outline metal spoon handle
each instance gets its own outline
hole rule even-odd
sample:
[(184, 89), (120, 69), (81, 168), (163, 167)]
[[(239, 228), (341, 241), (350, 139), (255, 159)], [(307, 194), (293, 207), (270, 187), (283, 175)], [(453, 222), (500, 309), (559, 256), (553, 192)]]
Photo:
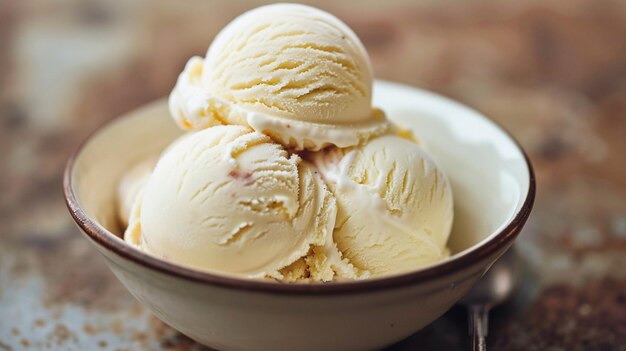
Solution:
[(484, 305), (473, 305), (469, 307), (469, 315), (468, 313), (469, 320), (470, 332), (472, 336), (472, 351), (487, 351), (486, 343), (486, 339), (488, 330), (488, 307)]

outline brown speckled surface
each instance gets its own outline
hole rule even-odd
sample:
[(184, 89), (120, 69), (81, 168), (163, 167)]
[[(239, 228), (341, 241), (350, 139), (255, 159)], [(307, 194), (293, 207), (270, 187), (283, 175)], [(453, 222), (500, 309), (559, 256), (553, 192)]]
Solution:
[[(364, 39), (379, 77), (419, 86), (455, 98), (486, 113), (513, 133), (529, 153), (537, 172), (538, 192), (534, 212), (516, 247), (528, 263), (524, 286), (510, 303), (493, 311), (489, 343), (495, 350), (626, 350), (626, 39), (626, 2), (619, 0), (568, 0), (386, 1), (326, 1), (315, 3), (344, 19)], [(71, 151), (97, 126), (120, 113), (167, 94), (189, 55), (203, 53), (214, 34), (236, 14), (261, 2), (207, 1), (29, 1), (3, 0), (0, 11), (0, 350), (44, 349), (57, 350), (199, 350), (203, 348), (155, 319), (127, 293), (105, 266), (104, 261), (79, 234), (66, 211), (61, 194), (61, 170)], [(464, 312), (456, 307), (435, 323), (391, 349), (400, 350), (462, 350), (467, 341)]]

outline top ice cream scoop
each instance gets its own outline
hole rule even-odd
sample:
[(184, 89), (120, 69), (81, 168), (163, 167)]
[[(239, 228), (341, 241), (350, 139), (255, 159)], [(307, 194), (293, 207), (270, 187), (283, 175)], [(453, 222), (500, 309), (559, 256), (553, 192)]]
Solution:
[(121, 181), (119, 198), (122, 221), (129, 221), (124, 240), (142, 251), (190, 267), (249, 278), (270, 278), (285, 282), (325, 282), (399, 274), (438, 262), (449, 255), (446, 245), (453, 219), (453, 201), (451, 187), (444, 173), (408, 131), (391, 124), (382, 112), (371, 105), (373, 74), (367, 53), (356, 35), (341, 21), (328, 13), (304, 5), (278, 4), (254, 9), (235, 19), (218, 34), (204, 58), (192, 57), (179, 77), (169, 101), (170, 113), (180, 128), (191, 131), (177, 140), (164, 151), (153, 170), (133, 170)]
[(383, 113), (371, 105), (373, 73), (367, 52), (354, 32), (337, 18), (323, 11), (308, 6), (292, 4), (276, 4), (256, 8), (236, 18), (219, 33), (209, 48), (205, 58), (192, 57), (179, 77), (169, 101), (170, 111), (177, 124), (184, 129), (201, 129), (220, 124), (234, 124), (243, 125), (268, 135), (285, 146), (297, 149), (318, 150), (329, 145), (344, 147), (354, 146), (387, 130), (390, 126)]

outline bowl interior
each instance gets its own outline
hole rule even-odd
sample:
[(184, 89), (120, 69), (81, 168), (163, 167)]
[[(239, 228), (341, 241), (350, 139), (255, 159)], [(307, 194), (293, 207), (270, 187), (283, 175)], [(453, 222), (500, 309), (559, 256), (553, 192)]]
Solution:
[[(450, 100), (421, 90), (386, 82), (377, 81), (375, 85), (374, 104), (383, 109), (391, 120), (412, 131), (446, 173), (451, 181), (455, 203), (455, 218), (449, 246), (453, 254), (458, 254), (489, 238), (510, 222), (522, 206), (529, 186), (529, 171), (523, 154), (513, 140), (495, 124), (478, 113)], [(163, 99), (150, 104), (115, 120), (99, 130), (86, 144), (76, 159), (72, 171), (73, 187), (78, 201), (86, 214), (107, 230), (119, 236), (122, 231), (117, 221), (115, 199), (118, 179), (130, 166), (150, 156), (157, 154), (178, 136), (182, 134), (168, 115), (167, 101)]]
[(149, 157), (157, 155), (182, 133), (169, 116), (166, 99), (161, 99), (131, 112), (114, 120), (98, 130), (85, 144), (76, 159), (72, 171), (72, 185), (78, 202), (87, 215), (99, 225), (120, 238), (123, 232), (117, 217), (116, 198), (119, 179), (131, 167), (137, 163)]
[(522, 207), (529, 188), (529, 169), (523, 153), (513, 139), (494, 123), (476, 111), (439, 95), (393, 83), (378, 81), (374, 88), (374, 105), (382, 108), (387, 114), (388, 118), (405, 128), (410, 129), (420, 142), (430, 153), (449, 178), (453, 190), (454, 204), (454, 223), (448, 244), (452, 254), (458, 254), (495, 235), (512, 221), (515, 215)]

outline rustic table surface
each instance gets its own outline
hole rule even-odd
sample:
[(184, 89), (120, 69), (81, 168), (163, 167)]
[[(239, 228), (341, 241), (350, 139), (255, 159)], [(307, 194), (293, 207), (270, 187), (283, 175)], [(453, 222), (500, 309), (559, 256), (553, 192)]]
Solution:
[[(538, 191), (534, 212), (516, 245), (527, 263), (526, 283), (510, 303), (494, 311), (489, 343), (495, 350), (626, 350), (626, 1), (585, 0), (369, 1), (325, 1), (314, 3), (344, 19), (363, 40), (372, 58), (377, 76), (433, 90), (477, 108), (510, 130), (527, 150), (537, 171)], [(65, 208), (61, 190), (61, 171), (71, 151), (97, 126), (123, 112), (168, 94), (188, 57), (203, 54), (215, 33), (237, 14), (260, 3), (251, 1), (85, 1), (79, 0), (43, 1), (0, 0), (0, 350), (44, 349), (63, 350), (199, 350), (206, 349), (157, 320), (131, 297), (107, 268), (104, 261), (76, 229)], [(390, 349), (397, 350), (461, 350), (468, 341), (463, 310), (454, 308), (435, 323)]]

